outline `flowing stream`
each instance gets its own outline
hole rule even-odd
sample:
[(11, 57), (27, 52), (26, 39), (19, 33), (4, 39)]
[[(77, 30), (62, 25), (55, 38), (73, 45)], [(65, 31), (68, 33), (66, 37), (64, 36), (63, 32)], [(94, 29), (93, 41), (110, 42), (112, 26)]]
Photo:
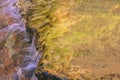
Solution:
[(37, 80), (37, 79), (34, 75), (34, 70), (35, 70), (40, 57), (40, 55), (38, 51), (37, 53), (34, 42), (34, 37), (31, 38), (27, 33), (26, 30), (26, 24), (25, 26), (26, 20), (22, 18), (21, 14), (19, 12), (19, 8), (17, 6), (17, 2), (20, 0), (0, 0), (0, 80)]

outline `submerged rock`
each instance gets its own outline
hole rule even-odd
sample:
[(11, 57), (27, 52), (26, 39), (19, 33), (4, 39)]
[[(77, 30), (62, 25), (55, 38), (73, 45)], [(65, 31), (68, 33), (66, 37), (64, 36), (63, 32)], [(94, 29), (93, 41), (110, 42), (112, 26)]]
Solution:
[(40, 57), (39, 52), (37, 52), (35, 46), (34, 41), (34, 37), (30, 37), (27, 33), (26, 30), (25, 21), (22, 17), (19, 12), (19, 10), (16, 5), (16, 4), (18, 0), (0, 0), (0, 80), (37, 80), (37, 79), (34, 74), (34, 70), (36, 69), (37, 64)]
[(36, 76), (38, 79), (39, 80), (69, 80), (67, 79), (63, 79), (57, 76), (58, 75), (48, 74), (50, 73), (43, 71), (45, 72), (37, 73)]

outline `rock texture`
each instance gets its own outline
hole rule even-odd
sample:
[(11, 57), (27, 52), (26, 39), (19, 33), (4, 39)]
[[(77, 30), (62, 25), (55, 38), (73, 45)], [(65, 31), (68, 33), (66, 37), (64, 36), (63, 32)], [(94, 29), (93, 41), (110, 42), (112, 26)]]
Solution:
[(22, 17), (19, 12), (19, 10), (16, 5), (16, 4), (18, 0), (0, 0), (0, 80), (37, 80), (37, 79), (34, 75), (34, 73), (33, 73), (37, 65), (38, 60), (40, 56), (36, 50), (34, 42), (34, 37), (30, 38), (26, 31), (25, 25), (25, 21)]

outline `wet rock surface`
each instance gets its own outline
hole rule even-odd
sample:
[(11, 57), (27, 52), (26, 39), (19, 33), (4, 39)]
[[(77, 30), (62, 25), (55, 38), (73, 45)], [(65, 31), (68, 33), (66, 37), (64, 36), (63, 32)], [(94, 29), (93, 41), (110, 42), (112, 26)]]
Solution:
[(34, 71), (36, 68), (39, 58), (40, 55), (39, 54), (36, 50), (34, 42), (34, 37), (30, 37), (27, 33), (26, 31), (25, 20), (24, 20), (19, 12), (19, 9), (16, 4), (18, 0), (0, 0), (0, 80), (37, 80), (37, 79), (34, 74)]

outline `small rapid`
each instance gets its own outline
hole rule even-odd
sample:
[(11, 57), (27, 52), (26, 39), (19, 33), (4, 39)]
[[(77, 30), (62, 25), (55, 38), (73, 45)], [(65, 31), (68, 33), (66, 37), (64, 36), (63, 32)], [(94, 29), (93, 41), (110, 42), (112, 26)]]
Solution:
[(40, 55), (38, 51), (36, 51), (34, 40), (35, 41), (34, 35), (32, 38), (27, 34), (26, 27), (26, 20), (21, 16), (18, 6), (17, 8), (17, 4), (19, 0), (0, 0), (0, 80), (37, 80), (37, 79), (34, 74), (34, 70), (36, 69), (38, 61), (39, 61), (41, 54)]

